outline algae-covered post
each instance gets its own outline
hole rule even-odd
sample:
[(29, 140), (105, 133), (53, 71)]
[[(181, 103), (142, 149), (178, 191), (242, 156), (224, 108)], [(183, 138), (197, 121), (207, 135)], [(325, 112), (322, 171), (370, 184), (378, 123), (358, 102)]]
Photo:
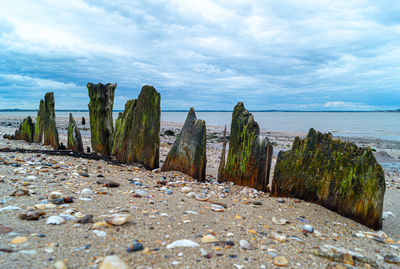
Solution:
[(167, 156), (165, 161), (162, 167), (162, 171), (172, 171), (170, 170), (180, 171), (198, 180), (205, 181), (206, 163), (206, 126), (205, 121), (197, 119), (193, 108), (190, 109), (183, 127)]
[(221, 172), (220, 181), (232, 181), (239, 185), (252, 187), (261, 191), (266, 191), (268, 183), (272, 157), (272, 145), (267, 138), (259, 135), (259, 126), (254, 120), (253, 115), (246, 110), (242, 102), (239, 102), (235, 107), (232, 115), (232, 119), (229, 144), (229, 149), (227, 162), (224, 168), (220, 168)]
[(41, 144), (42, 140), (44, 145), (51, 145), (55, 149), (59, 149), (59, 142), (58, 133), (56, 125), (55, 114), (55, 101), (53, 92), (47, 92), (45, 95), (44, 102), (42, 99), (40, 102), (39, 109), (37, 115), (36, 123), (33, 142)]
[(159, 167), (160, 126), (160, 122), (161, 110), (160, 105), (161, 97), (154, 87), (146, 85), (143, 86), (138, 98), (127, 101), (124, 112), (119, 114), (116, 122), (114, 140), (112, 150), (112, 154), (121, 162), (138, 162), (143, 164), (146, 169), (154, 169)]
[(376, 160), (370, 148), (361, 148), (352, 143), (348, 143), (332, 139), (331, 133), (323, 134), (311, 128), (306, 138), (302, 140), (296, 137), (291, 150), (280, 152), (274, 171), (272, 187), (272, 196), (287, 196), (315, 202), (344, 216), (348, 217), (374, 229), (380, 229), (382, 225), (383, 200), (386, 186), (382, 167)]
[(115, 90), (117, 86), (117, 83), (113, 84), (109, 83), (105, 85), (101, 83), (96, 84), (88, 83), (87, 85), (90, 101), (88, 105), (89, 111), (90, 120), (91, 142), (92, 147), (93, 151), (97, 152), (104, 156), (110, 155), (112, 149), (113, 137), (113, 121), (112, 114), (114, 99)]
[(11, 138), (18, 140), (24, 140), (28, 142), (33, 142), (34, 132), (35, 127), (32, 120), (30, 116), (28, 116), (28, 117), (24, 119), (24, 121), (20, 124), (19, 129), (15, 131), (15, 135)]
[(54, 94), (53, 92), (49, 92), (45, 94), (45, 108), (44, 141), (44, 145), (51, 145), (54, 149), (58, 149), (59, 147), (59, 142), (58, 133), (56, 125), (55, 114), (55, 103)]
[(68, 134), (67, 137), (68, 141), (67, 142), (67, 149), (70, 149), (75, 152), (83, 152), (83, 145), (81, 135), (78, 127), (76, 122), (73, 117), (72, 113), (70, 113), (69, 116)]
[(217, 175), (218, 182), (222, 182), (226, 181), (223, 177), (224, 173), (223, 173), (225, 165), (226, 151), (226, 129), (227, 131), (226, 124), (224, 129), (223, 136), (223, 143), (221, 155), (219, 167), (218, 172), (218, 177)]

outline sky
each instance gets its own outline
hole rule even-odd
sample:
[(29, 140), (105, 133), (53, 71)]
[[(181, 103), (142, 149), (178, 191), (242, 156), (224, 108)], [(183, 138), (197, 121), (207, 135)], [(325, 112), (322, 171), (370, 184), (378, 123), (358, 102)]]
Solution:
[(88, 99), (87, 83), (117, 83), (114, 109), (123, 109), (126, 101), (137, 97), (143, 85), (153, 85), (161, 94), (161, 109), (187, 109), (192, 106), (198, 110), (231, 110), (239, 100), (250, 110), (276, 109), (284, 110), (368, 110), (400, 108), (400, 1), (326, 0), (192, 0), (152, 0), (142, 1), (120, 0), (47, 0), (1, 0), (0, 5), (0, 109), (37, 109), (46, 91), (54, 91), (57, 109), (87, 109)]

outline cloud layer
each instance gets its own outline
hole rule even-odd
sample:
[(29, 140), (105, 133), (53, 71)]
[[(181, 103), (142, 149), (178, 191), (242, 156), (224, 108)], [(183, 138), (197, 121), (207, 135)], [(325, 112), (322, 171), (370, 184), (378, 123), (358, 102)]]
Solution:
[(390, 1), (356, 1), (286, 0), (274, 1), (204, 0), (200, 1), (162, 0), (139, 1), (117, 0), (96, 1), (92, 0), (46, 1), (7, 1), (0, 2), (0, 108), (35, 108), (46, 91), (55, 91), (57, 109), (86, 109), (88, 101), (86, 86), (87, 82), (117, 82), (115, 109), (122, 109), (126, 100), (136, 97), (144, 84), (153, 85), (162, 93), (162, 109), (186, 109), (192, 105), (197, 109), (232, 109), (237, 101), (244, 101), (248, 109), (355, 110), (399, 108), (400, 91), (400, 5)]

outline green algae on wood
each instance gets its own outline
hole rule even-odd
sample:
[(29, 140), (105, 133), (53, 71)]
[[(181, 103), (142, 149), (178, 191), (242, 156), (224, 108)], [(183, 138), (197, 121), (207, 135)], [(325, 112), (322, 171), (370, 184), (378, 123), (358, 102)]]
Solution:
[(74, 119), (72, 113), (70, 113), (69, 116), (69, 121), (67, 139), (67, 149), (70, 149), (75, 152), (83, 152), (83, 145), (81, 135), (78, 127), (75, 120)]
[(197, 119), (193, 108), (190, 108), (184, 125), (167, 156), (161, 170), (164, 171), (180, 171), (200, 181), (205, 181), (206, 163), (206, 126), (205, 121)]
[(33, 142), (34, 133), (35, 127), (33, 122), (30, 116), (28, 116), (28, 117), (24, 119), (24, 121), (20, 124), (19, 129), (15, 131), (15, 135), (10, 137), (13, 139), (20, 140), (24, 140), (28, 142)]
[(34, 137), (33, 142), (38, 143), (42, 143), (42, 141), (44, 145), (51, 145), (55, 149), (59, 149), (59, 142), (58, 133), (56, 125), (55, 114), (55, 101), (53, 92), (46, 92), (44, 100), (40, 101), (39, 109), (37, 114), (36, 125), (34, 133)]
[(225, 165), (226, 151), (226, 129), (227, 131), (226, 124), (224, 129), (223, 136), (223, 143), (221, 155), (217, 178), (219, 182), (223, 182), (224, 181), (223, 177)]
[(113, 139), (113, 122), (112, 113), (114, 101), (114, 96), (117, 85), (116, 83), (114, 84), (109, 83), (105, 85), (101, 83), (96, 84), (88, 83), (87, 85), (90, 101), (88, 105), (89, 111), (90, 120), (91, 142), (92, 147), (93, 151), (97, 152), (104, 156), (110, 155), (112, 149)]
[(382, 215), (385, 186), (384, 172), (381, 166), (376, 160), (370, 148), (361, 148), (352, 143), (343, 142), (338, 139), (333, 139), (331, 133), (323, 134), (311, 128), (306, 138), (302, 139), (296, 137), (290, 150), (280, 152), (274, 171), (271, 196), (283, 196), (294, 197), (317, 203), (342, 215), (359, 222), (371, 228), (378, 229), (382, 228)]
[(138, 98), (127, 101), (124, 112), (120, 113), (116, 121), (115, 132), (112, 150), (112, 154), (121, 162), (138, 162), (144, 165), (145, 169), (155, 169), (159, 167), (160, 126), (160, 122), (161, 110), (160, 105), (161, 97), (154, 87), (146, 85), (143, 86)]
[(269, 177), (273, 150), (272, 145), (267, 138), (259, 135), (260, 132), (258, 124), (254, 120), (253, 115), (246, 110), (242, 102), (239, 102), (235, 107), (232, 116), (231, 130), (230, 135), (228, 156), (226, 164), (224, 168), (220, 168), (221, 172), (220, 173), (219, 181), (232, 181), (236, 184), (251, 187), (261, 191), (266, 191), (269, 181)]

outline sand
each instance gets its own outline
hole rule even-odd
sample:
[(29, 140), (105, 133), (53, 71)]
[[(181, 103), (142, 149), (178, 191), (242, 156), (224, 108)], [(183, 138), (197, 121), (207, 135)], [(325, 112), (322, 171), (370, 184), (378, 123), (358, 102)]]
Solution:
[[(14, 229), (11, 233), (0, 234), (0, 268), (54, 268), (56, 261), (64, 261), (68, 268), (96, 268), (106, 255), (117, 255), (132, 268), (274, 268), (273, 255), (280, 255), (287, 259), (289, 268), (326, 268), (330, 260), (313, 254), (320, 245), (328, 244), (353, 250), (371, 258), (387, 268), (394, 266), (384, 262), (383, 257), (390, 254), (399, 255), (399, 245), (390, 241), (383, 243), (364, 237), (356, 237), (359, 231), (373, 231), (362, 225), (317, 205), (295, 199), (270, 198), (268, 194), (255, 192), (245, 187), (214, 183), (219, 162), (222, 127), (208, 127), (207, 166), (208, 183), (198, 183), (182, 173), (174, 172), (159, 173), (145, 170), (135, 165), (113, 165), (106, 162), (58, 156), (49, 156), (34, 154), (0, 153), (0, 210), (8, 206), (15, 206), (21, 209), (0, 211), (0, 223)], [(385, 198), (384, 211), (391, 211), (395, 216), (384, 220), (383, 231), (395, 241), (399, 240), (399, 171), (395, 165), (386, 169), (387, 192)], [(93, 224), (78, 225), (72, 220), (60, 225), (46, 225), (46, 219), (50, 216), (57, 215), (72, 207), (83, 214), (93, 214), (95, 223), (104, 220), (106, 215), (118, 213), (131, 215), (129, 222), (121, 226), (93, 228)], [(19, 214), (48, 198), (52, 191), (59, 191), (64, 196), (74, 197), (74, 202), (43, 210), (46, 214), (37, 221), (22, 220), (18, 218)], [(398, 162), (400, 147), (397, 142), (360, 138), (342, 138), (376, 149), (377, 159), (383, 163)], [(274, 164), (278, 151), (289, 148), (296, 135), (305, 136), (301, 133), (269, 132), (265, 130), (263, 134), (267, 135), (274, 144)], [(47, 147), (22, 141), (11, 141), (0, 138), (0, 147), (43, 149)], [(187, 239), (198, 243), (200, 247), (167, 249), (167, 245), (179, 239)], [(206, 192), (211, 196), (209, 201), (203, 202), (189, 197), (182, 191), (182, 187), (189, 187), (196, 193)], [(233, 246), (202, 242), (200, 238), (211, 233), (219, 240), (233, 240)], [(175, 138), (162, 136), (160, 154), (163, 161)], [(1, 124), (0, 133), (13, 133), (20, 119), (1, 119), (14, 125)], [(96, 183), (99, 174), (120, 184), (119, 188), (108, 188)], [(130, 253), (125, 250), (134, 240), (140, 240), (146, 250)], [(58, 119), (61, 141), (66, 141), (66, 119)], [(31, 196), (13, 197), (9, 194), (19, 188), (30, 189)], [(182, 124), (162, 122), (162, 132), (167, 129), (178, 131)], [(87, 201), (79, 199), (84, 187), (94, 191)], [(301, 230), (306, 221), (315, 228), (314, 233), (304, 234)], [(212, 202), (227, 206), (223, 212), (211, 211)], [(249, 241), (252, 249), (247, 251), (239, 246), (239, 240)], [(283, 234), (289, 239), (285, 243), (275, 240), (274, 233)], [(26, 242), (12, 245), (11, 240), (19, 236), (27, 238)], [(89, 145), (88, 130), (83, 128), (84, 144)], [(146, 191), (145, 196), (138, 198), (132, 193), (138, 190)], [(288, 220), (285, 225), (275, 224), (273, 218)], [(105, 231), (105, 237), (96, 236), (94, 230)], [(139, 178), (143, 186), (131, 184)], [(167, 194), (166, 190), (170, 190), (173, 194)], [(81, 176), (85, 172), (89, 177)], [(46, 237), (37, 237), (42, 233)]]

